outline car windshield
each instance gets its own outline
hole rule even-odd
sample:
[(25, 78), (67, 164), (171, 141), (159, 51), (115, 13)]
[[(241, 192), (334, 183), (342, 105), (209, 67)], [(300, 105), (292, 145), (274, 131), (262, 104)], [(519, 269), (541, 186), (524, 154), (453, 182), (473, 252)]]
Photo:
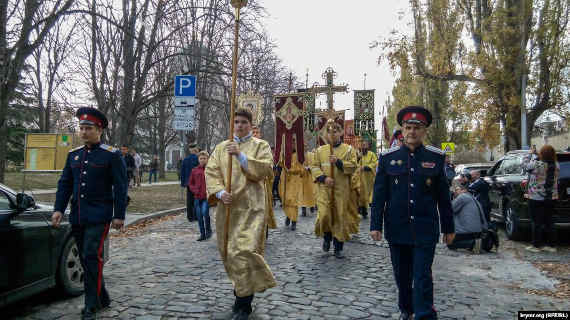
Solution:
[(0, 185), (0, 188), (7, 192), (8, 193), (12, 196), (14, 196), (18, 193), (16, 192), (10, 188), (5, 185)]

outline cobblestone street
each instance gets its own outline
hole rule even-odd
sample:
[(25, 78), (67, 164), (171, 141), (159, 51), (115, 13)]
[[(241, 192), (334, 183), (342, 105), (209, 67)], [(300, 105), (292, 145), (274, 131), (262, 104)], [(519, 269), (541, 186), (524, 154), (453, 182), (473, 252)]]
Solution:
[[(299, 218), (297, 231), (285, 230), (283, 212), (278, 208), (279, 229), (270, 231), (266, 249), (267, 260), (277, 279), (278, 286), (256, 296), (254, 300), (255, 311), (251, 319), (398, 319), (397, 292), (392, 274), (389, 254), (386, 242), (374, 243), (368, 238), (369, 220), (361, 221), (361, 233), (345, 245), (346, 258), (341, 260), (321, 251), (321, 241), (312, 234), (315, 213)], [(183, 214), (163, 222), (151, 225), (138, 236), (111, 238), (111, 259), (105, 267), (106, 284), (112, 299), (112, 307), (101, 314), (101, 318), (150, 320), (194, 318), (201, 319), (223, 319), (233, 304), (232, 286), (226, 276), (216, 246), (215, 238), (198, 243), (197, 224), (188, 222)], [(570, 310), (570, 302), (549, 297), (527, 294), (526, 289), (553, 289), (555, 281), (547, 278), (529, 263), (518, 260), (508, 251), (475, 255), (465, 251), (451, 251), (439, 244), (434, 265), (435, 305), (441, 319), (514, 319), (518, 310)], [(78, 319), (84, 297), (62, 298), (51, 291), (7, 308), (8, 317), (20, 319)]]

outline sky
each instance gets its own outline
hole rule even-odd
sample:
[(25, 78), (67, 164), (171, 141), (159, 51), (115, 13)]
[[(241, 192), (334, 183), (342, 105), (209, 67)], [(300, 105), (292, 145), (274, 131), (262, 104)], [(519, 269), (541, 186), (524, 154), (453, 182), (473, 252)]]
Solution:
[[(364, 74), (366, 73), (366, 89), (375, 89), (376, 128), (380, 128), (380, 119), (378, 115), (392, 89), (395, 77), (386, 62), (378, 65), (378, 58), (381, 53), (379, 48), (369, 49), (370, 44), (374, 41), (386, 39), (392, 30), (409, 30), (410, 12), (408, 0), (293, 0), (286, 1), (268, 0), (262, 2), (269, 15), (265, 20), (266, 28), (270, 36), (277, 44), (276, 52), (283, 61), (297, 76), (304, 84), (308, 68), (310, 87), (314, 82), (325, 83), (321, 76), (327, 67), (332, 67), (337, 73), (335, 84), (348, 84), (349, 93), (335, 94), (335, 110), (349, 109), (346, 114), (346, 119), (353, 119), (353, 90), (364, 89)], [(317, 103), (317, 107), (326, 108), (326, 99), (324, 95)], [(404, 11), (404, 20), (399, 18)]]

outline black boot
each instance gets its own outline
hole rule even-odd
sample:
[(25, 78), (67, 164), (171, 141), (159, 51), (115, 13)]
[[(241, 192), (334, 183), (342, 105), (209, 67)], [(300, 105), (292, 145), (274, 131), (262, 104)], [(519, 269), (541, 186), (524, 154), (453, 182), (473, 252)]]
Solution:
[(254, 296), (252, 294), (251, 296), (245, 297), (237, 297), (236, 295), (236, 298), (233, 309), (233, 315), (232, 320), (247, 320), (252, 311), (252, 305), (251, 307), (252, 301)]
[(294, 231), (296, 230), (296, 226), (297, 222), (295, 221), (294, 220), (291, 224), (291, 230)]
[(402, 311), (400, 315), (399, 320), (411, 320), (412, 318), (412, 314), (406, 311)]
[(307, 216), (306, 207), (302, 207), (302, 216), (305, 217)]
[(315, 207), (311, 207), (310, 210), (311, 213), (314, 213), (315, 209)]
[(291, 221), (288, 216), (287, 218), (286, 216), (285, 225), (285, 226), (289, 226)]
[(97, 312), (96, 309), (92, 308), (84, 308), (81, 313), (81, 319), (84, 320), (95, 320), (97, 319), (96, 312)]
[(268, 227), (266, 230), (266, 241), (268, 238)]
[(359, 208), (360, 212), (360, 213), (364, 220), (365, 218), (366, 220), (368, 213), (366, 207), (361, 207)]
[(340, 259), (344, 258), (343, 249), (343, 242), (338, 241), (335, 237), (333, 241), (334, 247), (334, 254), (336, 258)]
[(330, 250), (330, 245), (332, 238), (332, 233), (329, 232), (324, 234), (323, 245), (323, 251), (325, 252), (329, 252)]

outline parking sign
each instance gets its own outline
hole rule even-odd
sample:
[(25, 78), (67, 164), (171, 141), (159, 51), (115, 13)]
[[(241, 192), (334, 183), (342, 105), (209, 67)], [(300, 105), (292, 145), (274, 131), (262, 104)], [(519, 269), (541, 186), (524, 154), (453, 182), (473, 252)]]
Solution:
[(196, 76), (192, 75), (175, 75), (174, 97), (196, 97)]

